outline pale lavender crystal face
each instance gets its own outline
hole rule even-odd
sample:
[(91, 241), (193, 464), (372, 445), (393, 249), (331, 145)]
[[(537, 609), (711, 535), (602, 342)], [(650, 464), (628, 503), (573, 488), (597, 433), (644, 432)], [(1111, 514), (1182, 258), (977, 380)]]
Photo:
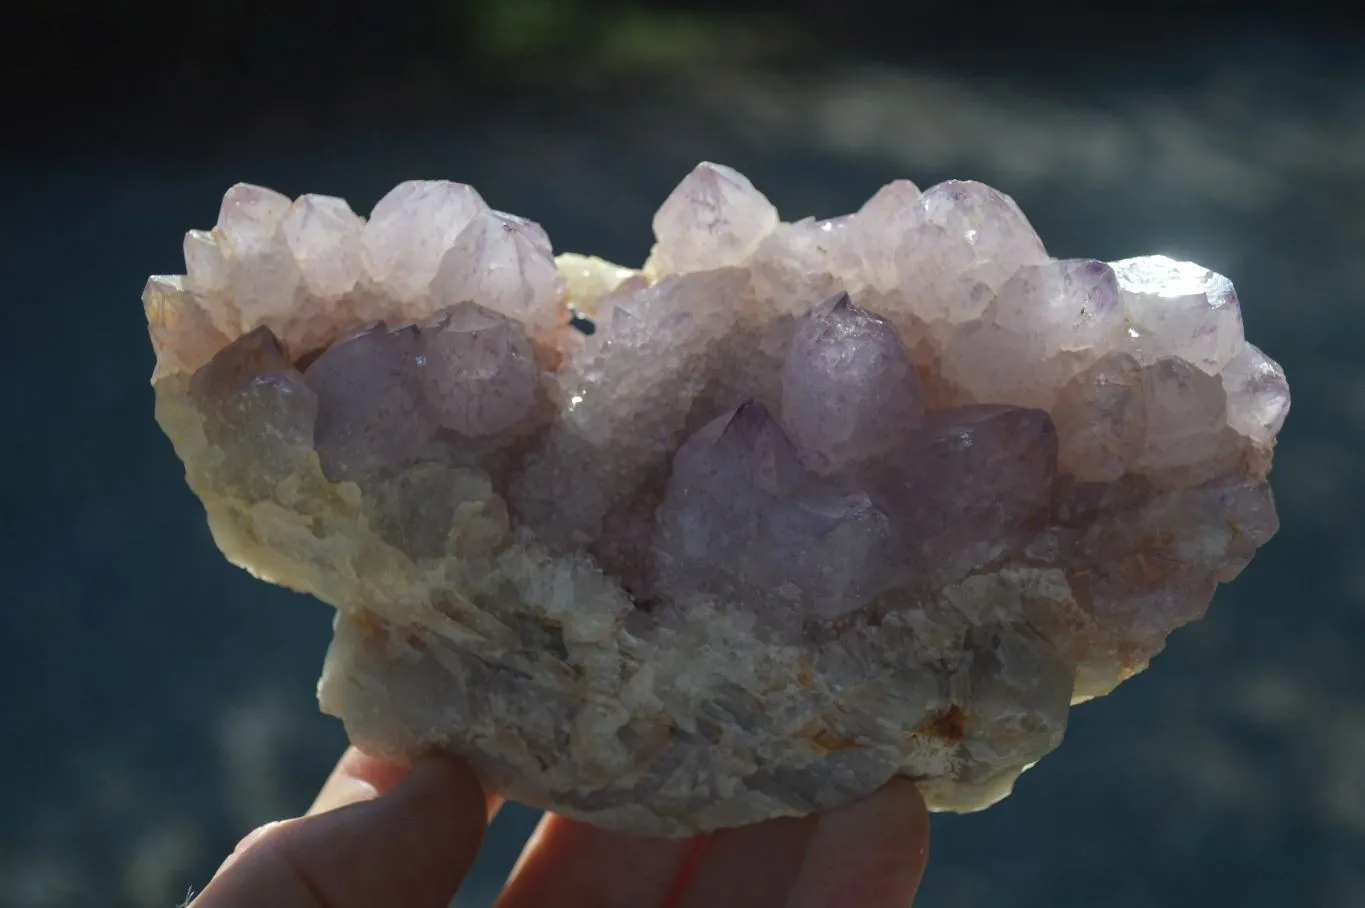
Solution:
[(403, 301), (416, 300), (427, 294), (447, 253), (464, 229), (478, 215), (488, 210), (488, 206), (472, 187), (447, 181), (409, 181), (396, 186), (376, 205), (362, 232), (362, 257), (369, 276), (388, 296)]
[(675, 190), (659, 209), (652, 224), (658, 241), (656, 253), (662, 273), (684, 273), (744, 264), (751, 258), (763, 239), (777, 227), (779, 219), (775, 208), (743, 175), (724, 165), (702, 163)]
[(886, 320), (852, 304), (846, 293), (841, 293), (812, 310), (798, 327), (783, 369), (782, 418), (793, 435), (805, 464), (822, 474), (836, 472), (901, 445), (922, 420), (924, 411), (923, 389), (910, 356), (893, 325)]
[(824, 618), (839, 617), (866, 604), (891, 581), (902, 561), (897, 537), (886, 515), (860, 489), (831, 483), (805, 471), (784, 431), (762, 403), (749, 401), (697, 432), (676, 454), (667, 491), (659, 511), (659, 526), (655, 549), (659, 574), (657, 591), (682, 604), (697, 594), (770, 602), (769, 607)]
[(1222, 443), (1222, 433), (1227, 424), (1227, 396), (1221, 381), (1184, 360), (1165, 356), (1143, 370), (1143, 395), (1145, 402), (1145, 436), (1143, 453), (1139, 465), (1151, 470), (1190, 465), (1213, 459)]
[(660, 508), (657, 543), (660, 589), (679, 600), (697, 591), (709, 591), (716, 595), (742, 595), (746, 582), (762, 590), (778, 572), (765, 549), (766, 525), (773, 507), (805, 486), (805, 472), (789, 439), (763, 403), (750, 401), (712, 421), (688, 440), (674, 456), (667, 493)]
[[(537, 224), (490, 208), (473, 188), (444, 180), (401, 183), (364, 219), (339, 199), (232, 186), (213, 229), (185, 236), (186, 275), (151, 278), (143, 295), (157, 361), (157, 410), (226, 554), (262, 577), (316, 594), (339, 610), (319, 698), (364, 749), (399, 760), (438, 748), (470, 760), (491, 791), (614, 829), (675, 836), (834, 807), (870, 793), (897, 774), (915, 779), (933, 809), (974, 811), (1006, 796), (1018, 775), (1060, 744), (1071, 705), (1104, 694), (1148, 665), (1174, 629), (1203, 615), (1218, 584), (1234, 579), (1278, 527), (1267, 475), (1291, 398), (1282, 369), (1246, 339), (1232, 283), (1200, 266), (1155, 255), (1116, 262), (1053, 259), (1011, 198), (978, 182), (890, 183), (853, 214), (787, 223), (749, 180), (726, 166), (702, 163), (658, 208), (651, 258), (638, 272), (579, 255), (558, 258)], [(570, 328), (570, 308), (595, 320), (590, 337)]]
[(1113, 265), (1130, 319), (1153, 334), (1155, 341), (1147, 350), (1148, 357), (1177, 356), (1211, 374), (1218, 374), (1240, 350), (1244, 343), (1240, 305), (1231, 282), (1226, 278), (1192, 263), (1175, 261), (1164, 256), (1150, 256), (1117, 262)]
[(997, 405), (973, 405), (931, 413), (905, 446), (893, 452), (881, 466), (878, 482), (906, 541), (908, 556), (919, 582), (940, 583), (950, 581), (1018, 549), (1039, 526), (1039, 518), (1045, 518), (1056, 473), (1058, 442), (1053, 422), (1045, 411)]
[[(290, 200), (281, 194), (257, 187), (238, 184), (225, 195), (215, 229), (223, 259), (222, 272), (204, 276), (207, 283), (223, 282), (239, 311), (263, 316), (282, 315), (292, 310), (301, 275), (299, 265), (282, 241), (281, 223), (290, 209)], [(216, 272), (218, 267), (215, 263), (209, 267)]]
[(472, 438), (493, 435), (510, 429), (528, 417), (535, 403), (540, 377), (532, 345), (520, 323), (474, 303), (464, 302), (449, 308), (420, 326), (420, 369), (423, 391), (437, 422), (443, 427)]
[(361, 236), (366, 221), (353, 212), (344, 199), (320, 195), (304, 195), (294, 203), (281, 221), (281, 232), (292, 255), (301, 268), (303, 282), (309, 293), (319, 297), (337, 297), (349, 293), (363, 277), (364, 270), (361, 254)]
[(1145, 443), (1147, 402), (1142, 383), (1143, 369), (1129, 352), (1119, 352), (1102, 357), (1089, 368), (1072, 377), (1060, 390), (1052, 413), (1059, 435), (1059, 467), (1082, 481), (1113, 482), (1136, 467)]
[(1114, 272), (1104, 263), (1082, 260), (1067, 260), (1020, 267), (991, 299), (981, 319), (962, 328), (949, 341), (941, 364), (944, 377), (978, 401), (1004, 403), (1052, 409), (1059, 387), (1102, 356), (1119, 348), (1125, 339), (1126, 317)]
[(1287, 382), (1282, 368), (1251, 343), (1246, 343), (1227, 365), (1222, 374), (1223, 384), (1227, 393), (1228, 423), (1232, 429), (1258, 443), (1271, 445), (1283, 424), (1289, 410), (1290, 396)]
[(483, 211), (476, 214), (458, 235), (453, 246), (444, 256), (432, 286), (433, 297), (436, 305), (451, 305), (462, 301), (477, 300), (490, 308), (535, 326), (552, 307), (562, 282), (554, 263), (549, 239), (538, 224), (497, 211)]
[(320, 410), (315, 444), (325, 474), (332, 479), (345, 479), (394, 471), (416, 460), (435, 436), (439, 424), (424, 398), (418, 361), (419, 339), (415, 329), (392, 332), (381, 322), (336, 342), (305, 370), (305, 379), (318, 395)]
[(262, 328), (248, 333), (221, 351), (195, 374), (187, 389), (205, 420), (204, 428), (208, 440), (225, 452), (225, 477), (236, 483), (250, 483), (255, 479), (279, 479), (295, 471), (313, 447), (319, 400), (267, 329)]

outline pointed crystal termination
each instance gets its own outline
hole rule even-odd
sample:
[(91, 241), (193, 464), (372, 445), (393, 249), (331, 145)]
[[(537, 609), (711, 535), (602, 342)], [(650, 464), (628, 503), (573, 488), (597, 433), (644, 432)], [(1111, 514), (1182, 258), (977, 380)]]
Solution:
[(1146, 437), (1140, 464), (1144, 469), (1155, 470), (1192, 465), (1215, 457), (1222, 443), (1222, 433), (1227, 424), (1227, 395), (1220, 380), (1180, 358), (1165, 357), (1144, 369), (1143, 382), (1146, 416)]
[(1244, 342), (1243, 326), (1239, 302), (1231, 282), (1226, 278), (1200, 266), (1158, 255), (1127, 259), (1113, 263), (1122, 296), (1132, 321), (1152, 334), (1154, 342), (1144, 348), (1144, 365), (1166, 356), (1179, 357), (1212, 375), (1217, 375), (1240, 350)]
[(1116, 353), (1101, 359), (1062, 387), (1052, 411), (1059, 438), (1059, 467), (1082, 481), (1113, 482), (1135, 468), (1142, 453), (1146, 435), (1146, 402), (1143, 390), (1143, 371), (1134, 357), (1126, 353)]
[(176, 373), (192, 374), (227, 344), (227, 338), (213, 325), (205, 301), (185, 288), (183, 276), (151, 276), (143, 291), (144, 310), (157, 362), (153, 380)]
[(417, 332), (410, 328), (391, 333), (382, 322), (360, 330), (330, 347), (304, 371), (305, 379), (320, 401), (315, 445), (327, 478), (337, 481), (393, 472), (418, 459), (437, 432), (437, 422), (422, 392)]
[(879, 189), (852, 217), (839, 252), (842, 257), (855, 263), (843, 265), (850, 278), (848, 290), (860, 289), (865, 286), (884, 291), (896, 288), (901, 283), (897, 255), (902, 240), (920, 215), (917, 203), (921, 195), (919, 188), (910, 180), (895, 180)]
[(1247, 342), (1222, 372), (1222, 379), (1227, 395), (1228, 425), (1257, 444), (1271, 445), (1282, 427), (1290, 407), (1290, 394), (1283, 369), (1252, 344)]
[(478, 215), (488, 210), (487, 204), (471, 186), (447, 181), (416, 181), (400, 183), (379, 201), (362, 233), (362, 258), (369, 275), (385, 294), (400, 302), (412, 301), (427, 295), (444, 258), (466, 226)]
[(941, 365), (944, 377), (969, 393), (974, 401), (1051, 409), (1062, 386), (1076, 374), (1124, 343), (1125, 313), (1114, 271), (1101, 261), (1065, 260), (1020, 267), (996, 294), (980, 320), (965, 327), (949, 340)]
[(563, 280), (557, 270), (548, 236), (539, 225), (515, 216), (490, 210), (477, 213), (457, 238), (450, 251), (446, 253), (432, 285), (433, 303), (444, 307), (462, 301), (472, 301), (541, 330), (557, 328), (567, 323), (568, 315), (561, 302)]
[(493, 435), (508, 430), (527, 417), (536, 400), (540, 380), (534, 352), (523, 326), (507, 317), (472, 302), (463, 302), (440, 312), (420, 327), (422, 364), (419, 372), (426, 400), (440, 425), (471, 438)]
[(661, 590), (679, 600), (702, 591), (718, 594), (737, 594), (747, 580), (761, 584), (773, 575), (769, 565), (759, 560), (762, 535), (767, 518), (776, 502), (801, 490), (807, 479), (795, 449), (763, 403), (750, 401), (710, 422), (685, 442), (675, 456), (665, 499), (659, 510), (656, 546)]
[(268, 329), (260, 327), (230, 343), (193, 375), (188, 392), (203, 417), (206, 439), (224, 453), (224, 483), (230, 487), (257, 490), (292, 473), (311, 451), (318, 410), (317, 397), (294, 367)]
[(211, 232), (202, 230), (191, 230), (186, 233), (183, 243), (183, 254), (186, 266), (185, 286), (192, 291), (205, 294), (218, 293), (227, 289), (229, 277), (223, 251), (219, 247), (216, 239)]
[(622, 499), (650, 486), (650, 476), (665, 475), (674, 452), (687, 436), (688, 419), (713, 370), (708, 364), (721, 362), (722, 341), (733, 332), (739, 311), (748, 299), (748, 274), (740, 269), (724, 269), (666, 278), (602, 300), (596, 332), (573, 351), (553, 378), (554, 394), (562, 404), (558, 420), (527, 458), (524, 468), (512, 483), (509, 500), (547, 545), (586, 544), (598, 538), (607, 512)]
[[(272, 190), (245, 184), (238, 184), (225, 193), (213, 237), (223, 256), (226, 287), (242, 317), (244, 327), (253, 326), (268, 318), (286, 316), (292, 313), (302, 275), (281, 230), (281, 223), (292, 205), (287, 197)], [(217, 276), (205, 276), (206, 284), (216, 280)]]
[(940, 345), (957, 327), (980, 317), (994, 294), (1021, 267), (1049, 261), (1043, 245), (1013, 199), (979, 182), (948, 181), (929, 188), (915, 200), (906, 232), (898, 238), (892, 254), (895, 266), (879, 268), (880, 280), (891, 279), (877, 288), (888, 295), (882, 314), (895, 320), (902, 312), (928, 324), (932, 335)]
[(693, 272), (746, 264), (764, 238), (777, 227), (779, 220), (776, 209), (743, 175), (724, 165), (702, 163), (695, 168), (670, 195), (655, 215), (653, 225), (657, 242), (651, 259), (652, 269), (661, 274)]
[(898, 538), (888, 518), (863, 491), (848, 485), (822, 482), (807, 476), (782, 428), (762, 403), (751, 401), (702, 428), (679, 449), (659, 518), (656, 545), (660, 589), (679, 602), (699, 593), (740, 598), (759, 596), (778, 607), (770, 616), (779, 623), (792, 613), (832, 619), (859, 609), (890, 584), (903, 561)]
[(361, 238), (365, 220), (355, 214), (345, 200), (323, 195), (304, 195), (294, 202), (281, 221), (281, 230), (287, 246), (301, 269), (304, 286), (315, 296), (324, 298), (341, 296), (350, 292), (365, 274), (361, 256)]
[(912, 361), (894, 326), (884, 319), (853, 304), (848, 295), (842, 292), (813, 309), (799, 326), (784, 365), (782, 389), (782, 418), (808, 468), (824, 474), (837, 472), (902, 445), (924, 417), (923, 389)]
[(854, 263), (846, 249), (851, 217), (844, 217), (820, 221), (809, 219), (790, 224), (781, 224), (760, 243), (751, 267), (756, 295), (773, 312), (782, 315), (798, 315), (843, 289), (843, 281), (835, 272), (848, 276)]

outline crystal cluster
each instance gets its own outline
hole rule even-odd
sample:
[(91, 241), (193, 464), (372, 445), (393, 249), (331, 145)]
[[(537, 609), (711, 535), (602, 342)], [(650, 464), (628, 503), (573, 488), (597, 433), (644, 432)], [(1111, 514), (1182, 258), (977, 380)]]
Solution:
[(186, 276), (152, 277), (143, 296), (155, 348), (157, 410), (225, 555), (261, 578), (316, 595), (338, 610), (319, 697), (364, 749), (401, 759), (434, 746), (468, 758), (493, 791), (612, 828), (672, 836), (834, 807), (905, 774), (936, 809), (977, 810), (1007, 795), (1019, 774), (1059, 744), (1071, 705), (1105, 693), (1147, 665), (1173, 629), (1203, 615), (1218, 583), (1234, 578), (1278, 526), (1266, 475), (1290, 398), (1282, 370), (1244, 337), (1239, 304), (1230, 281), (1199, 266), (1155, 255), (1115, 262), (1052, 259), (1012, 199), (978, 182), (890, 183), (852, 216), (787, 223), (745, 177), (722, 165), (700, 164), (658, 209), (653, 255), (639, 271), (553, 250), (537, 224), (491, 209), (473, 188), (451, 182), (404, 182), (361, 218), (343, 200), (239, 185), (227, 191), (215, 228), (185, 237)]

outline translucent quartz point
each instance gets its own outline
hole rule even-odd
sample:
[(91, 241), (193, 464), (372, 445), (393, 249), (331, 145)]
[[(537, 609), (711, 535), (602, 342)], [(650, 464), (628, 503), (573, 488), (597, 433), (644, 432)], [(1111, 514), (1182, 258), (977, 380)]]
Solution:
[(185, 277), (178, 276), (152, 276), (144, 287), (143, 302), (151, 340), (158, 359), (156, 378), (175, 373), (193, 373), (227, 344), (227, 340), (217, 328), (205, 307), (207, 301), (185, 288)]
[(434, 437), (438, 427), (436, 416), (425, 400), (419, 362), (419, 337), (412, 328), (391, 332), (381, 323), (364, 328), (330, 347), (304, 371), (305, 382), (317, 393), (319, 408), (315, 445), (325, 474), (334, 481), (394, 471), (415, 460)]
[(1145, 256), (1112, 263), (1129, 318), (1152, 334), (1154, 342), (1145, 349), (1144, 365), (1166, 355), (1179, 357), (1210, 374), (1217, 375), (1241, 349), (1244, 339), (1240, 306), (1232, 283), (1226, 278), (1193, 263), (1176, 261), (1165, 256)]
[(1227, 365), (1222, 374), (1222, 381), (1227, 394), (1227, 413), (1229, 426), (1258, 444), (1271, 444), (1282, 427), (1290, 406), (1289, 388), (1282, 368), (1251, 343), (1246, 343)]
[(779, 617), (790, 607), (819, 618), (833, 618), (859, 609), (889, 585), (903, 561), (896, 534), (888, 518), (861, 489), (808, 477), (780, 426), (762, 403), (750, 401), (701, 429), (679, 449), (659, 517), (656, 551), (661, 572), (660, 589), (680, 599), (700, 592), (740, 597), (758, 594), (781, 606)]
[(362, 258), (370, 277), (386, 294), (399, 301), (414, 301), (428, 292), (446, 255), (459, 235), (475, 216), (488, 210), (488, 206), (472, 187), (454, 182), (417, 180), (400, 183), (377, 203), (362, 233)]
[(435, 305), (449, 305), (462, 301), (473, 300), (502, 314), (539, 327), (557, 327), (567, 322), (569, 316), (560, 303), (562, 280), (557, 270), (548, 236), (538, 224), (501, 212), (486, 210), (475, 214), (443, 259), (432, 286)]
[(938, 323), (935, 333), (942, 340), (952, 328), (980, 317), (994, 294), (1021, 266), (1047, 263), (1048, 257), (1039, 238), (1011, 198), (983, 184), (970, 181), (948, 181), (929, 188), (913, 203), (908, 228), (895, 250), (894, 276), (891, 285), (881, 288), (896, 295), (899, 306), (911, 307), (914, 315), (924, 322)]
[(420, 326), (420, 375), (422, 388), (432, 413), (441, 426), (471, 438), (492, 435), (508, 430), (525, 418), (535, 403), (539, 382), (539, 372), (530, 340), (521, 324), (477, 304), (466, 301), (444, 310)]
[(191, 230), (186, 233), (183, 243), (183, 253), (187, 273), (183, 282), (188, 289), (201, 293), (218, 293), (227, 289), (229, 277), (223, 251), (211, 232), (202, 230)]
[(1125, 337), (1125, 313), (1114, 272), (1105, 263), (1083, 260), (1065, 260), (1021, 267), (999, 290), (981, 318), (952, 337), (942, 359), (943, 376), (981, 402), (995, 402), (1050, 409), (1062, 385), (1105, 354), (1118, 349)]
[(272, 190), (239, 183), (225, 195), (214, 232), (214, 238), (223, 255), (227, 288), (247, 324), (255, 324), (264, 318), (287, 315), (292, 312), (301, 277), (299, 268), (281, 230), (281, 224), (291, 205), (288, 198)]
[(1227, 396), (1221, 380), (1179, 358), (1165, 356), (1143, 370), (1143, 384), (1146, 418), (1146, 434), (1141, 463), (1147, 469), (1158, 469), (1189, 465), (1214, 457), (1222, 443), (1222, 431), (1227, 424)]
[(752, 268), (755, 293), (775, 312), (785, 315), (802, 313), (843, 289), (841, 278), (836, 273), (848, 274), (847, 268), (852, 264), (848, 257), (847, 234), (852, 219), (847, 216), (823, 221), (808, 219), (791, 224), (782, 224), (763, 240), (754, 256)]
[(748, 273), (740, 269), (724, 269), (670, 277), (601, 301), (596, 333), (571, 350), (552, 382), (560, 404), (559, 418), (533, 448), (511, 486), (509, 500), (548, 545), (585, 544), (598, 540), (608, 511), (625, 497), (645, 503), (661, 494), (655, 479), (666, 472), (675, 451), (686, 436), (694, 401), (704, 390), (708, 377), (707, 362), (716, 358), (722, 339), (732, 332), (749, 292)]
[[(337, 609), (318, 700), (364, 752), (403, 762), (436, 750), (467, 760), (488, 792), (622, 833), (677, 837), (840, 807), (900, 776), (913, 779), (931, 809), (968, 812), (992, 805), (1063, 738), (1070, 706), (1104, 695), (1148, 667), (1176, 628), (1205, 614), (1218, 585), (1235, 579), (1279, 527), (1267, 476), (1291, 400), (1283, 370), (1244, 337), (1237, 297), (1226, 277), (1156, 255), (1112, 263), (1051, 257), (1012, 198), (979, 182), (889, 183), (852, 214), (785, 221), (750, 181), (726, 166), (702, 163), (659, 206), (651, 257), (639, 270), (554, 250), (535, 222), (491, 209), (471, 186), (441, 180), (400, 183), (363, 218), (341, 199), (232, 186), (213, 229), (185, 235), (186, 275), (150, 278), (143, 299), (156, 360), (156, 411), (226, 557), (260, 577), (316, 596)], [(569, 312), (592, 317), (592, 332), (569, 325)]]
[(1059, 467), (1081, 481), (1113, 482), (1135, 467), (1142, 453), (1146, 437), (1146, 402), (1143, 386), (1143, 370), (1134, 357), (1127, 353), (1116, 353), (1102, 358), (1089, 368), (1077, 374), (1061, 389), (1052, 412), (1059, 439)]
[(294, 202), (281, 221), (282, 234), (289, 249), (301, 270), (305, 287), (315, 296), (324, 298), (344, 295), (351, 291), (364, 274), (361, 252), (361, 238), (365, 220), (353, 212), (344, 199), (321, 195), (304, 195)]
[(318, 399), (268, 330), (260, 327), (230, 343), (194, 374), (188, 391), (204, 419), (204, 428), (208, 441), (224, 451), (228, 476), (235, 486), (256, 478), (272, 481), (288, 476), (312, 450), (314, 429), (318, 413)]
[(782, 384), (782, 418), (807, 466), (821, 473), (836, 472), (900, 446), (924, 418), (924, 395), (916, 369), (894, 326), (885, 319), (852, 304), (848, 295), (842, 292), (813, 309), (799, 325), (784, 365)]
[(778, 226), (777, 210), (743, 175), (724, 165), (702, 163), (696, 167), (668, 197), (655, 215), (653, 226), (657, 242), (653, 257), (654, 267), (662, 273), (684, 273), (744, 264), (751, 258), (763, 239)]
[(897, 258), (901, 241), (914, 227), (921, 215), (917, 202), (921, 194), (919, 188), (910, 180), (895, 180), (879, 189), (849, 220), (842, 247), (843, 254), (857, 262), (857, 266), (849, 269), (849, 290), (860, 289), (865, 286), (884, 291), (893, 291), (902, 284)]
[(944, 582), (962, 576), (1022, 544), (1039, 527), (1034, 525), (1049, 503), (1057, 465), (1058, 443), (1053, 421), (1045, 411), (997, 405), (976, 405), (928, 414), (923, 427), (886, 461), (891, 481), (881, 484), (915, 567), (931, 582)]
[(806, 484), (806, 475), (795, 450), (780, 426), (761, 402), (750, 401), (714, 420), (687, 440), (675, 454), (666, 495), (659, 509), (656, 549), (660, 571), (660, 588), (679, 598), (701, 590), (728, 595), (738, 595), (746, 581), (763, 587), (774, 575), (776, 567), (764, 559), (763, 535), (770, 512), (777, 502), (796, 493)]

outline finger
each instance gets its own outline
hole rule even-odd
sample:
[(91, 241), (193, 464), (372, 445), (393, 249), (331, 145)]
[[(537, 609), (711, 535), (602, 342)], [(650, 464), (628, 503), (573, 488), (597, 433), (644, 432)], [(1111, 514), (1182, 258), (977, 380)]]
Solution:
[(811, 817), (775, 819), (745, 827), (720, 830), (713, 835), (694, 872), (683, 888), (677, 908), (783, 908), (802, 867), (802, 862), (819, 817)]
[(910, 904), (922, 878), (928, 854), (929, 830), (927, 811), (914, 784), (897, 778), (871, 797), (823, 815), (816, 828), (788, 903), (788, 908), (833, 908), (852, 905), (861, 908), (903, 908)]
[[(410, 767), (365, 754), (355, 747), (349, 747), (320, 790), (306, 815), (314, 815), (354, 803), (370, 800), (391, 790), (407, 775)], [(486, 820), (490, 824), (505, 801), (498, 796), (488, 795), (486, 801)]]
[(409, 771), (407, 766), (367, 755), (351, 746), (343, 755), (323, 786), (306, 815), (314, 815), (354, 803), (370, 800), (391, 790), (399, 784)]
[[(446, 908), (477, 853), (485, 827), (486, 800), (472, 772), (458, 762), (434, 757), (420, 761), (389, 794), (268, 827), (253, 839), (218, 874), (194, 903), (194, 908), (362, 908), (399, 904), (416, 908)], [(383, 780), (372, 780), (377, 790)]]
[(546, 815), (533, 835), (496, 908), (542, 908), (547, 905), (568, 908), (663, 908), (681, 873), (687, 869), (689, 857), (695, 848), (695, 840), (670, 840), (627, 835), (599, 829), (561, 816)]

